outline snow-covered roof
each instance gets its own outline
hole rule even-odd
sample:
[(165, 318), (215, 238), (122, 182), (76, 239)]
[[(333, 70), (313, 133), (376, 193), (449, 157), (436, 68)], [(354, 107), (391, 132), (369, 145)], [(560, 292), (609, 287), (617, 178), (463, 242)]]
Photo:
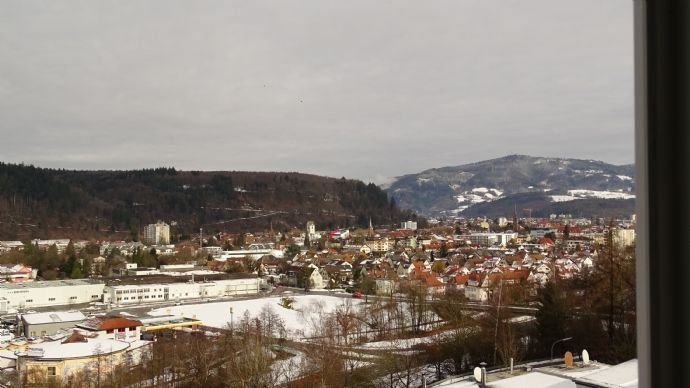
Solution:
[(0, 273), (7, 274), (17, 273), (22, 272), (27, 273), (31, 273), (32, 269), (31, 267), (28, 267), (21, 264), (17, 264), (12, 266), (4, 265), (0, 265)]
[[(532, 372), (521, 375), (494, 381), (489, 377), (488, 385), (492, 388), (521, 388), (528, 387), (551, 388), (576, 388), (575, 383), (567, 378), (556, 376), (549, 374), (537, 372)], [(477, 387), (478, 383), (471, 377), (468, 377), (456, 382), (443, 382), (435, 386), (446, 388), (464, 388)]]
[(529, 387), (552, 388), (575, 388), (576, 386), (574, 382), (569, 379), (539, 372), (533, 372), (522, 375), (490, 383), (492, 388), (520, 388)]
[(592, 373), (580, 378), (575, 380), (599, 385), (603, 387), (638, 387), (638, 359), (633, 359), (626, 362)]
[(49, 312), (26, 314), (22, 315), (22, 319), (27, 323), (32, 325), (41, 324), (53, 323), (68, 322), (78, 322), (86, 320), (86, 316), (82, 313), (78, 311), (59, 311), (57, 312)]

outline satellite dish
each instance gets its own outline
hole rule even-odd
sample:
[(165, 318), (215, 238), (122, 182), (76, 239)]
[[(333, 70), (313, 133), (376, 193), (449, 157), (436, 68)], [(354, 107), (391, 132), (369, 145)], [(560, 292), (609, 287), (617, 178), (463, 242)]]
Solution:
[(473, 371), (474, 378), (475, 378), (477, 382), (481, 382), (482, 378), (482, 371), (480, 367), (475, 367)]
[(590, 363), (590, 359), (589, 354), (587, 350), (583, 350), (582, 353), (582, 358), (583, 364), (587, 365)]

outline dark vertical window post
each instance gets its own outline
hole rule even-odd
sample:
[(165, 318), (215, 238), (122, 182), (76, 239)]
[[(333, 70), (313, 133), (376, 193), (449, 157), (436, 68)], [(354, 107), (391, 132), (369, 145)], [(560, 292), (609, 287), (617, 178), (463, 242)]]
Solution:
[(637, 278), (639, 387), (690, 387), (688, 364), (690, 346), (690, 100), (690, 2), (679, 0), (634, 0), (635, 14), (636, 171), (637, 209)]

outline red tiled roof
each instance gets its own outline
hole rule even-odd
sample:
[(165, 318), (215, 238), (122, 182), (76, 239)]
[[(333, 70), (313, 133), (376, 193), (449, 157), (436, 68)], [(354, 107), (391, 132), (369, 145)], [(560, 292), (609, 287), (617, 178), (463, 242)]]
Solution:
[(91, 330), (98, 331), (118, 329), (125, 328), (135, 328), (139, 326), (143, 326), (140, 321), (119, 317), (98, 317), (85, 321), (77, 326)]

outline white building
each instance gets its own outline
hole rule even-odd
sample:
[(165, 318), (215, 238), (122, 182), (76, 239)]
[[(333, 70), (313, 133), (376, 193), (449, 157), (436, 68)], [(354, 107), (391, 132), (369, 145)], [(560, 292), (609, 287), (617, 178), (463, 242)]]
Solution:
[(409, 221), (402, 222), (401, 225), (401, 229), (408, 230), (417, 230), (417, 222), (407, 220)]
[(121, 255), (128, 256), (132, 256), (136, 250), (143, 250), (145, 247), (143, 243), (139, 242), (128, 242), (121, 241), (117, 242), (105, 242), (101, 244), (100, 249), (100, 255), (105, 256), (109, 255), (114, 249), (117, 249)]
[(371, 252), (380, 253), (385, 253), (389, 251), (392, 247), (392, 242), (389, 241), (388, 238), (384, 238), (380, 239), (366, 241), (366, 245), (371, 249)]
[(24, 248), (24, 244), (20, 241), (0, 241), (0, 253), (7, 252), (12, 250), (16, 250)]
[(316, 233), (315, 227), (315, 223), (312, 221), (308, 221), (306, 225), (306, 232), (310, 239), (311, 240), (315, 237)]
[(504, 246), (512, 240), (518, 237), (518, 233), (474, 233), (467, 235), (461, 235), (455, 236), (455, 241), (469, 241), (472, 245), (489, 246), (496, 245), (496, 244)]
[(148, 284), (116, 285), (105, 286), (104, 297), (104, 302), (119, 305), (138, 304), (155, 302), (224, 297), (242, 295), (258, 294), (260, 290), (261, 278), (246, 278), (244, 279), (231, 279), (202, 282), (191, 282)]
[(170, 243), (170, 229), (169, 225), (161, 221), (156, 222), (158, 223), (147, 225), (144, 229), (144, 235), (143, 239), (145, 243), (152, 245), (166, 245)]
[(623, 248), (631, 246), (635, 243), (635, 229), (615, 229), (613, 233), (613, 238), (614, 244), (616, 244), (619, 248)]
[(46, 250), (54, 245), (57, 249), (58, 253), (63, 253), (66, 249), (69, 244), (70, 240), (68, 239), (57, 239), (47, 240), (37, 239), (33, 239), (31, 243), (40, 249)]
[(266, 244), (253, 244), (249, 246), (249, 249), (244, 250), (222, 251), (219, 257), (216, 257), (215, 260), (220, 261), (225, 261), (229, 259), (247, 257), (256, 260), (266, 255), (271, 255), (278, 258), (283, 258), (283, 251), (275, 249), (270, 245)]
[(162, 256), (160, 255), (166, 256), (173, 255), (177, 253), (176, 248), (175, 250), (175, 245), (171, 244), (166, 244), (168, 245), (158, 245), (154, 247), (156, 254), (157, 255)]
[(72, 280), (38, 281), (23, 283), (0, 283), (0, 312), (8, 312), (13, 310), (37, 307), (54, 306), (64, 305), (65, 306), (101, 301), (105, 285), (104, 283), (92, 280)]

